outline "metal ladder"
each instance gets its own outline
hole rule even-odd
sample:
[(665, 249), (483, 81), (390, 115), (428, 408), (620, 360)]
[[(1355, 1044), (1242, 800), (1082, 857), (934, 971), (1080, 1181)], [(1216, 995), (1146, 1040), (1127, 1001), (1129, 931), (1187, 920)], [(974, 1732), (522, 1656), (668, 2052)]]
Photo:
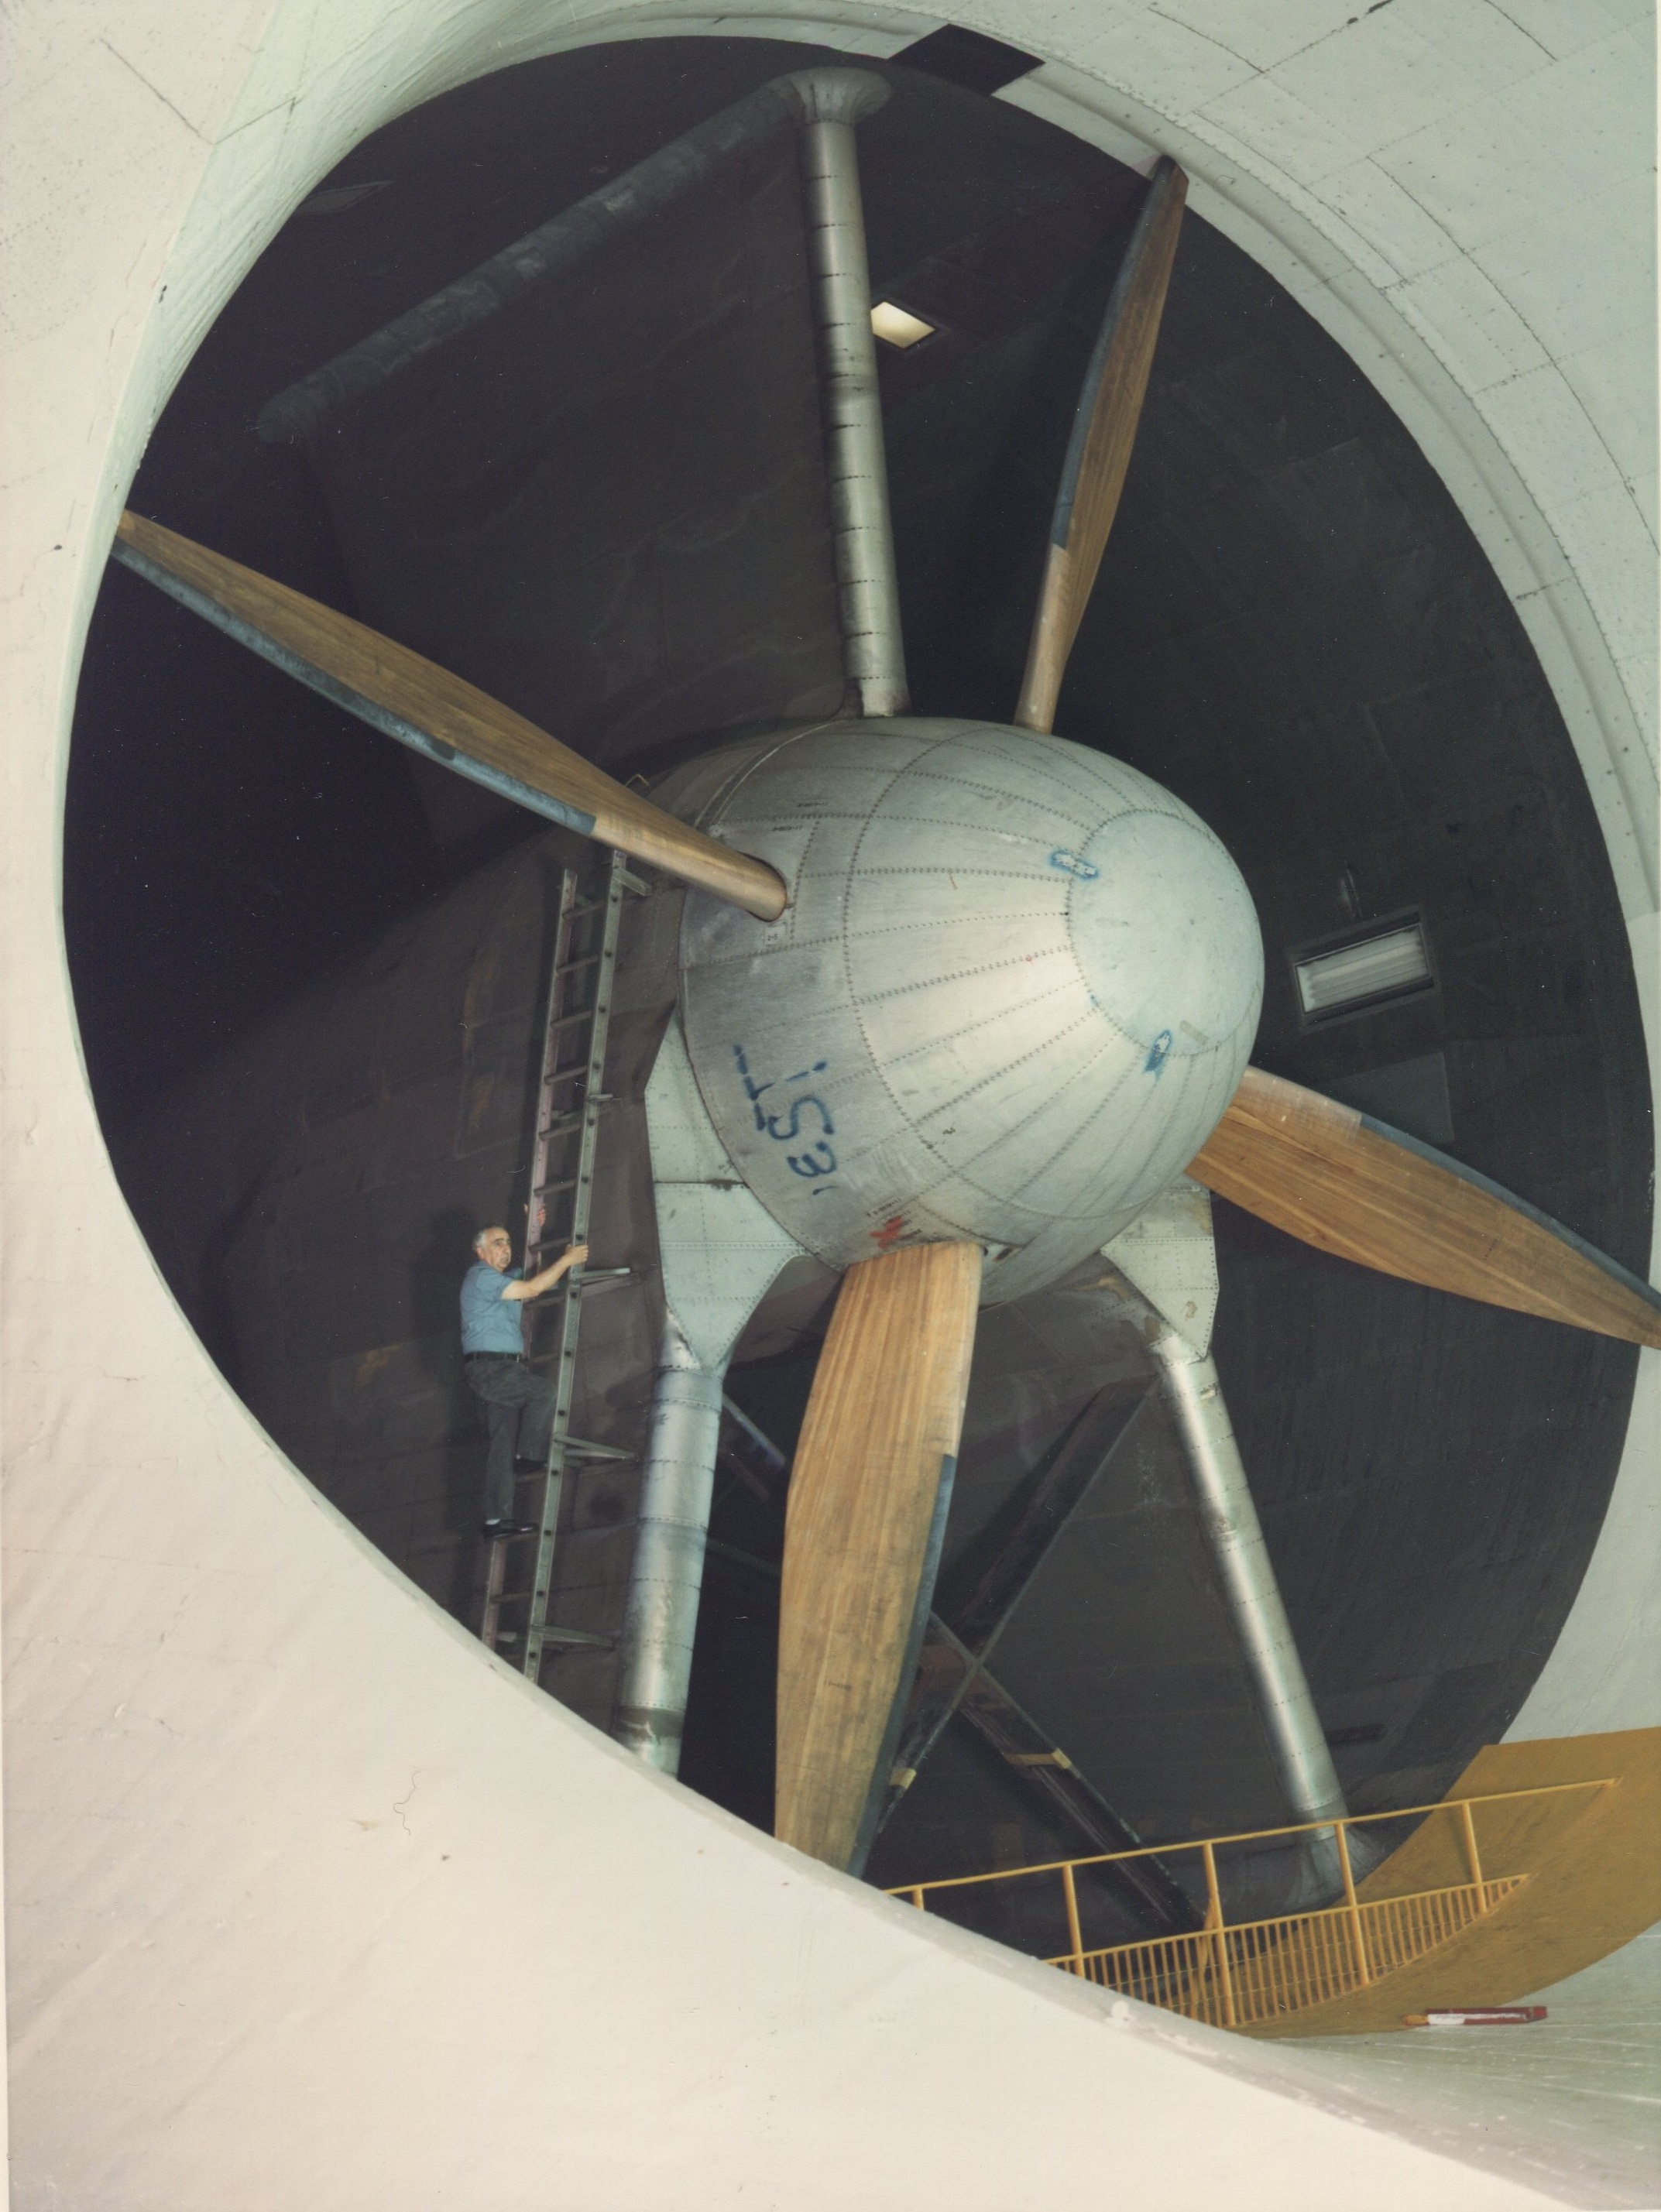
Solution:
[[(622, 854), (613, 853), (599, 896), (584, 897), (578, 872), (567, 867), (562, 874), (527, 1194), (524, 1273), (528, 1279), (569, 1245), (587, 1241), (600, 1115), (612, 988), (624, 899), (648, 888), (630, 874)], [(543, 1472), (533, 1573), (524, 1589), (506, 1587), (511, 1539), (490, 1544), (481, 1636), (488, 1647), (514, 1659), (529, 1680), (538, 1680), (546, 1647), (609, 1646), (612, 1638), (549, 1625), (548, 1614), (564, 1476), (569, 1463), (630, 1460), (633, 1454), (570, 1435), (584, 1295), (630, 1274), (624, 1270), (575, 1269), (551, 1294), (523, 1306), (527, 1364), (552, 1376), (556, 1391), (549, 1452)], [(503, 1607), (527, 1607), (522, 1627), (503, 1627)]]

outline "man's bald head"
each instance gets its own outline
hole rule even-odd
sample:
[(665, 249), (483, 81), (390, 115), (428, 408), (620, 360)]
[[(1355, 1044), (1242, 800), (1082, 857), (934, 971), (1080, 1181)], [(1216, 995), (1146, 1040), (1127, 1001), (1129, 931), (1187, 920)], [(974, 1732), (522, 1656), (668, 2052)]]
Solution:
[(512, 1249), (510, 1238), (504, 1226), (497, 1224), (481, 1229), (474, 1237), (473, 1248), (485, 1263), (501, 1272), (505, 1272), (511, 1261)]

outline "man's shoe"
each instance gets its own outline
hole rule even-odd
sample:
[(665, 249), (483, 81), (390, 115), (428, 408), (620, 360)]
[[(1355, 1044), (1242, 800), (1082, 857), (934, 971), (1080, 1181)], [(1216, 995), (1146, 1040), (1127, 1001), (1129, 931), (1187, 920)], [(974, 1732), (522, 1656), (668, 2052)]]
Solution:
[(487, 1541), (521, 1537), (538, 1533), (537, 1525), (515, 1520), (505, 1519), (502, 1520), (486, 1520), (483, 1524), (483, 1535)]

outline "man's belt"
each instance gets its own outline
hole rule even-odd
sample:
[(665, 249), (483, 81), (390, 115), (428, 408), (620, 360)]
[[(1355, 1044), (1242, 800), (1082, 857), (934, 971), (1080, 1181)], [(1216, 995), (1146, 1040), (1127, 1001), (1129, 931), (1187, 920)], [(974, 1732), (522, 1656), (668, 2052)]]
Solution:
[(463, 1353), (464, 1363), (483, 1360), (506, 1361), (515, 1364), (524, 1364), (525, 1354), (490, 1352), (466, 1352)]

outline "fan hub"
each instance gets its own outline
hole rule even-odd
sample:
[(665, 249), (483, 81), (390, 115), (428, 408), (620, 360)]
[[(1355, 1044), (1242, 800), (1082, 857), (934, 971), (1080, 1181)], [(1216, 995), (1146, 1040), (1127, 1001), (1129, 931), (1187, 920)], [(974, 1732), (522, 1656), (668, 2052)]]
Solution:
[(1136, 770), (1070, 742), (988, 724), (910, 719), (839, 723), (772, 733), (704, 757), (656, 795), (677, 812), (778, 868), (792, 889), (790, 907), (770, 925), (702, 893), (689, 895), (682, 939), (682, 1019), (702, 1094), (736, 1168), (775, 1218), (810, 1250), (838, 1267), (903, 1243), (967, 1237), (989, 1246), (988, 1296), (1001, 1302), (1062, 1273), (1123, 1228), (1196, 1154), (1234, 1093), (1255, 1036), (1263, 976), (1261, 944), (1250, 894), (1222, 845), (1183, 804)]

